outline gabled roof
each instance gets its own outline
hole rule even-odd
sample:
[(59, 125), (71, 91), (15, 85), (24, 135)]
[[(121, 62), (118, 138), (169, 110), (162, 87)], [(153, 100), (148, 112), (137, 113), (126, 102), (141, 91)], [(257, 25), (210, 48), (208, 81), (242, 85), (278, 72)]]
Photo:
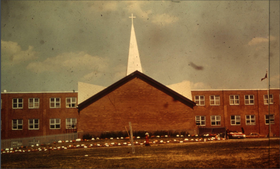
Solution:
[(96, 94), (84, 101), (78, 105), (78, 110), (80, 111), (89, 105), (98, 100), (104, 96), (108, 94), (131, 80), (135, 78), (138, 78), (144, 81), (154, 87), (171, 96), (176, 100), (180, 101), (188, 106), (192, 108), (196, 105), (196, 103), (183, 96), (169, 88), (153, 79), (146, 75), (136, 70), (136, 71), (125, 77), (108, 87)]

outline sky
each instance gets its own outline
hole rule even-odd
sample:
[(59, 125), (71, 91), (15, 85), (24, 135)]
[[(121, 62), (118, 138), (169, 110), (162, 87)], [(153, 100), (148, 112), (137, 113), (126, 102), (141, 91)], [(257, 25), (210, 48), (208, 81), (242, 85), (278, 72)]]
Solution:
[(270, 88), (279, 88), (279, 1), (271, 1), (270, 9), (268, 1), (234, 1), (230, 0), (220, 1), (181, 1), (177, 0), (171, 1), (93, 1), (13, 1), (1, 0), (1, 91), (6, 90), (10, 92), (55, 91), (70, 91), (78, 89), (78, 81), (107, 87), (126, 76), (131, 23), (130, 14), (135, 14), (134, 25), (143, 72), (160, 83), (167, 85), (186, 82), (190, 82), (192, 90), (209, 89), (268, 89), (268, 79), (260, 81), (265, 75), (269, 64), (268, 57), (270, 52)]

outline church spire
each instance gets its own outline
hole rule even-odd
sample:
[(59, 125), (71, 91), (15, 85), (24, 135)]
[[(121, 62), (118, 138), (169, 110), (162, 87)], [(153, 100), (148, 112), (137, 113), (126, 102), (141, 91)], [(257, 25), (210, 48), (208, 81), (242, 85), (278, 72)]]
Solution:
[(128, 60), (127, 71), (127, 75), (128, 75), (137, 70), (141, 72), (142, 72), (142, 67), (141, 65), (139, 53), (137, 44), (135, 32), (134, 30), (133, 19), (136, 18), (133, 14), (128, 18), (131, 18), (132, 20), (131, 33), (130, 40), (129, 53)]

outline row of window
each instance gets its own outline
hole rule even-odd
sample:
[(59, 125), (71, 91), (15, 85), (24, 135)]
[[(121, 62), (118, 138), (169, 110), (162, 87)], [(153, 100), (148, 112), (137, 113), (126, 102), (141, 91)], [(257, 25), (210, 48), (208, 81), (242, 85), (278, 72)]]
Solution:
[[(205, 96), (203, 95), (196, 95), (194, 98), (194, 102), (199, 106), (204, 106), (205, 104)], [(238, 105), (240, 104), (240, 100), (239, 95), (230, 95), (229, 98), (229, 104), (232, 105)], [(220, 96), (218, 95), (211, 95), (210, 97), (209, 95), (210, 105), (220, 105)], [(244, 98), (244, 104), (247, 105), (254, 105), (254, 95), (245, 95)], [(273, 104), (273, 95), (269, 95), (269, 99), (268, 100), (268, 95), (264, 95), (263, 97), (264, 101), (264, 104), (267, 105), (269, 100), (270, 105), (271, 104)]]
[[(220, 126), (221, 124), (221, 116), (217, 115), (212, 115), (214, 116), (210, 116), (211, 124), (211, 126)], [(245, 115), (245, 121), (246, 125), (256, 125), (256, 119), (255, 115)], [(230, 117), (230, 124), (233, 125), (241, 125), (241, 119), (240, 115), (233, 115), (231, 116)], [(195, 116), (196, 125), (201, 126), (206, 126), (206, 116)], [(265, 123), (267, 126), (270, 122), (270, 124), (274, 124), (274, 115), (272, 114), (270, 115), (265, 115)]]
[[(39, 108), (40, 104), (40, 99), (38, 98), (29, 98), (28, 101), (28, 108), (30, 109), (34, 109)], [(23, 109), (23, 105), (24, 99), (20, 98), (13, 98), (12, 101), (12, 108), (15, 109)], [(49, 100), (49, 104), (50, 108), (60, 108), (61, 106), (61, 98), (50, 98)], [(77, 104), (77, 100), (76, 97), (67, 97), (66, 100), (66, 108), (75, 108)]]
[[(28, 119), (28, 130), (39, 130), (39, 124), (40, 120), (38, 119)], [(12, 122), (12, 130), (22, 130), (23, 128), (23, 119), (13, 119)], [(49, 119), (49, 125), (50, 129), (60, 129), (61, 127), (61, 119), (57, 119), (59, 118), (55, 119)], [(76, 129), (77, 121), (77, 119), (75, 118), (67, 118), (66, 121), (66, 129)]]

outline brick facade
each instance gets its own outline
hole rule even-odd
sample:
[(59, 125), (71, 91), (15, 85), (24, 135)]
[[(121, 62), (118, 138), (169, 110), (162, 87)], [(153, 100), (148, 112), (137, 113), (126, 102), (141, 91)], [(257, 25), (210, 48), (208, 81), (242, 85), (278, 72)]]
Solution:
[[(242, 126), (246, 134), (253, 132), (257, 132), (263, 135), (267, 135), (269, 126), (265, 116), (268, 115), (268, 106), (264, 101), (264, 95), (268, 95), (266, 90), (208, 90), (192, 91), (192, 101), (171, 90), (165, 86), (155, 81), (144, 74), (137, 72), (124, 78), (98, 93), (83, 102), (76, 108), (77, 104), (70, 108), (66, 108), (66, 98), (75, 97), (78, 104), (78, 92), (16, 93), (1, 93), (1, 135), (2, 139), (6, 139), (60, 134), (72, 132), (78, 132), (80, 137), (86, 133), (97, 133), (109, 131), (126, 131), (125, 126), (128, 130), (128, 123), (131, 122), (134, 131), (145, 130), (149, 131), (164, 130), (184, 130), (194, 134), (198, 132), (198, 128), (217, 128), (224, 127), (227, 129), (241, 131)], [(271, 126), (272, 135), (279, 136), (279, 89), (271, 89), (269, 94), (273, 96), (273, 101), (270, 105), (270, 114), (274, 117)], [(77, 128), (73, 130), (71, 129), (66, 129), (66, 119), (71, 118), (77, 119)], [(39, 130), (29, 130), (28, 119), (39, 119)], [(18, 130), (12, 130), (12, 120), (19, 119), (23, 121), (23, 128)], [(40, 98), (40, 103), (38, 108), (31, 108), (28, 106), (29, 98)], [(59, 129), (50, 129), (50, 121), (53, 117), (61, 120)], [(13, 109), (13, 99), (18, 98), (23, 99), (23, 107), (18, 109)], [(60, 108), (50, 108), (50, 98), (60, 98)], [(249, 105), (245, 104), (245, 99), (252, 97)], [(196, 99), (199, 96), (203, 96), (202, 102)], [(206, 118), (197, 120), (196, 116)], [(236, 97), (234, 101), (231, 102), (231, 97)], [(211, 98), (213, 104), (215, 100), (217, 104), (211, 105)], [(215, 119), (218, 115), (219, 120)], [(210, 120), (214, 117), (215, 121)], [(199, 104), (203, 102), (203, 106)]]
[[(192, 91), (193, 101), (196, 96), (205, 96), (205, 105), (201, 106), (197, 105), (194, 109), (196, 116), (206, 116), (206, 126), (199, 126), (202, 127), (225, 127), (230, 130), (241, 131), (242, 126), (246, 134), (253, 132), (257, 132), (264, 135), (268, 135), (268, 126), (265, 122), (265, 115), (268, 115), (268, 105), (264, 103), (264, 95), (268, 95), (266, 90), (215, 90), (211, 91)], [(274, 124), (271, 124), (271, 131), (273, 135), (279, 136), (279, 89), (271, 89), (269, 94), (273, 96), (273, 102), (270, 106), (270, 114), (274, 115)], [(211, 115), (217, 115), (221, 116), (221, 125), (217, 126), (211, 126)], [(220, 105), (210, 105), (210, 96), (214, 96), (212, 95), (220, 96)], [(230, 102), (230, 95), (239, 96), (239, 104), (231, 105)], [(255, 118), (255, 124), (246, 124), (246, 115), (253, 115)], [(241, 116), (240, 124), (231, 124), (231, 116)], [(253, 96), (253, 103), (249, 105), (245, 105), (245, 95), (249, 95)]]
[(194, 111), (192, 108), (155, 87), (138, 78), (134, 78), (118, 88), (89, 105), (80, 111), (79, 114), (78, 133), (109, 131), (125, 131), (125, 125), (128, 130), (128, 122), (132, 123), (133, 130), (149, 131), (164, 130), (189, 130), (193, 131), (196, 127), (194, 119), (193, 121)]
[[(2, 139), (27, 137), (49, 135), (56, 134), (60, 134), (70, 132), (74, 132), (71, 130), (66, 130), (66, 121), (65, 123), (66, 118), (78, 118), (77, 110), (76, 108), (77, 104), (72, 108), (66, 108), (66, 97), (73, 97), (77, 99), (77, 92), (60, 92), (58, 93), (1, 93), (1, 99), (2, 103), (1, 110), (1, 123), (2, 121), (1, 130), (1, 135)], [(12, 130), (12, 119), (18, 119), (23, 120), (23, 128), (19, 130)], [(61, 119), (60, 129), (50, 129), (50, 119), (55, 118)], [(29, 129), (28, 120), (30, 119), (39, 119), (39, 129), (31, 130)], [(30, 108), (28, 104), (29, 102), (29, 98), (39, 98), (39, 108)], [(23, 108), (13, 109), (13, 99), (18, 98), (23, 99)], [(60, 108), (50, 108), (50, 98), (60, 98)]]

